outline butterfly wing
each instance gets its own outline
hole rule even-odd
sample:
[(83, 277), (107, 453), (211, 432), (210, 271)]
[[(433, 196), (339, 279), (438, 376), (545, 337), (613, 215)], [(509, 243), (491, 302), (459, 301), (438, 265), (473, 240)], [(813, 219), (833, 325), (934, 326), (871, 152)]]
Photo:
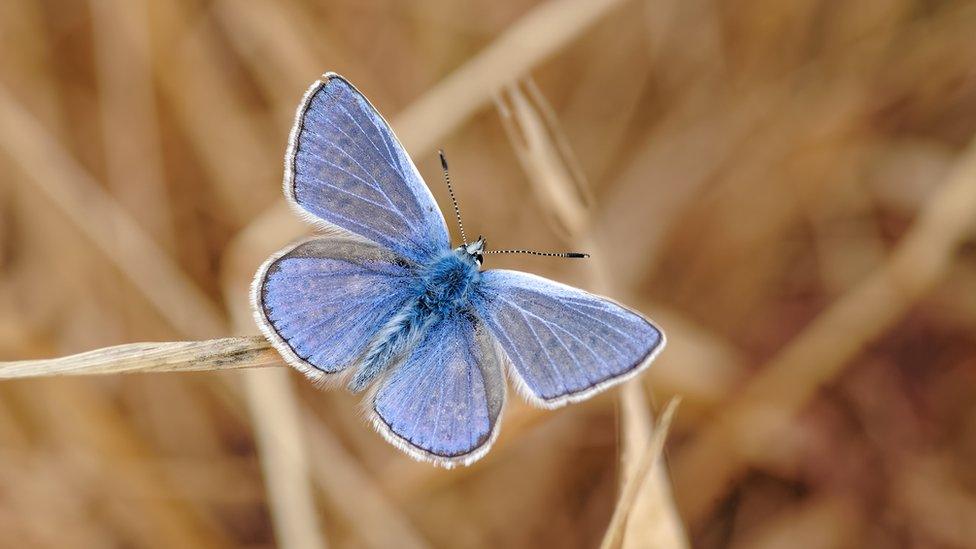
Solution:
[(418, 263), (423, 263), (450, 245), (445, 221), (430, 191), (389, 125), (363, 95), (340, 75), (329, 73), (310, 87), (298, 109), (286, 158), (284, 191), (290, 201), (321, 224), (336, 226), (364, 237)]
[(360, 355), (371, 337), (396, 313), (403, 307), (416, 283), (410, 263), (378, 245), (353, 237), (326, 236), (309, 239), (283, 250), (268, 260), (258, 271), (252, 289), (252, 305), (257, 322), (266, 336), (288, 362), (314, 381), (323, 381), (351, 366)]
[(460, 312), (437, 321), (404, 361), (384, 376), (366, 402), (369, 407), (368, 415), (376, 428), (386, 439), (413, 457), (447, 467), (471, 463), (485, 454), (497, 435), (499, 421), (505, 398), (505, 385), (500, 352), (481, 322), (470, 312)]
[(597, 392), (633, 376), (648, 365), (665, 344), (664, 334), (644, 317), (609, 300), (535, 275), (507, 270), (490, 270), (482, 273), (482, 281), (475, 308), (511, 362), (514, 381), (526, 398), (537, 405), (549, 408), (584, 399)]

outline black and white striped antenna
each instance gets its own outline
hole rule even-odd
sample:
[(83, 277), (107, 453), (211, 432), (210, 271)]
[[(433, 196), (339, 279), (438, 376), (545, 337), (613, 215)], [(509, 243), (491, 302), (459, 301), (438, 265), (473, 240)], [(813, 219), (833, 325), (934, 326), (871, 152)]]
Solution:
[(449, 174), (447, 161), (443, 150), (438, 150), (445, 179), (456, 216), (462, 238), (463, 245), (467, 246), (468, 244), (464, 230), (459, 206), (454, 194)]
[(588, 258), (591, 256), (587, 253), (573, 252), (543, 252), (530, 250), (516, 249), (508, 249), (504, 250), (487, 250), (482, 253), (487, 254), (523, 254), (540, 256), (568, 258)]
[[(550, 257), (573, 258), (590, 258), (589, 254), (577, 252), (545, 252), (521, 249), (504, 249), (500, 250), (486, 250), (481, 253), (488, 254), (521, 254)], [(462, 221), (460, 209), (454, 193), (450, 179), (447, 160), (443, 150), (438, 151), (445, 179), (456, 216), (457, 221), (462, 239), (463, 244), (466, 248), (468, 244)]]

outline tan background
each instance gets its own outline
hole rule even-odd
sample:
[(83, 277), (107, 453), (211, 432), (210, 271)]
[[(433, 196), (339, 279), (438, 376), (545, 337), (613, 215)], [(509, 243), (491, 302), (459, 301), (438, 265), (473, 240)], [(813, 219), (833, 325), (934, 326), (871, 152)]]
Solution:
[[(359, 420), (357, 399), (343, 392), (321, 393), (284, 369), (6, 381), (0, 384), (0, 546), (86, 547), (267, 546), (593, 547), (604, 541), (622, 485), (634, 487), (605, 541), (626, 546), (765, 547), (976, 547), (976, 263), (970, 222), (976, 217), (976, 5), (970, 2), (906, 0), (717, 2), (710, 0), (551, 0), (544, 2), (5, 0), (0, 3), (0, 360), (52, 357), (133, 341), (195, 340), (254, 332), (245, 308), (247, 280), (264, 257), (305, 230), (281, 205), (281, 160), (294, 109), (306, 86), (326, 69), (344, 73), (387, 115), (449, 214), (435, 150), (446, 148), (469, 235), (484, 234), (492, 246), (589, 250), (591, 262), (517, 256), (489, 257), (490, 265), (520, 268), (609, 294), (656, 319), (669, 334), (670, 347), (638, 384), (559, 411), (538, 413), (512, 395), (497, 447), (473, 468), (448, 472), (408, 461)], [(653, 419), (675, 393), (683, 396), (659, 466), (640, 469)]]

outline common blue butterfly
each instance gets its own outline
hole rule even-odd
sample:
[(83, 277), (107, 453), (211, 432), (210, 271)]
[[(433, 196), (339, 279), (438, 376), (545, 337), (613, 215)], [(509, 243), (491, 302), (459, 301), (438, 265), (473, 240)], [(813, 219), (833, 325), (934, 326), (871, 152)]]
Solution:
[(484, 254), (504, 251), (487, 249), (484, 238), (469, 242), (452, 249), (444, 218), (426, 184), (386, 121), (357, 89), (340, 75), (329, 73), (310, 87), (298, 108), (285, 159), (284, 193), (298, 214), (327, 232), (294, 244), (273, 255), (256, 273), (251, 294), (256, 322), (286, 361), (316, 383), (345, 382), (351, 391), (366, 393), (364, 402), (370, 422), (390, 442), (413, 457), (447, 467), (471, 463), (483, 456), (496, 438), (506, 397), (505, 372), (530, 403), (549, 409), (587, 398), (642, 371), (665, 345), (665, 335), (646, 318), (610, 300), (537, 276), (512, 270), (481, 270)]

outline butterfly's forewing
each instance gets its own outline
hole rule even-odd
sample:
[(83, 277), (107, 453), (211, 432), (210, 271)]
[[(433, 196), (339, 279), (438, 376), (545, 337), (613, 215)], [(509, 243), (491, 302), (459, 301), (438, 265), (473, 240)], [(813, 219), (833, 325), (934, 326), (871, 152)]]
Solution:
[(491, 333), (498, 341), (511, 363), (516, 384), (530, 401), (543, 407), (553, 407), (579, 400), (632, 376), (648, 365), (665, 344), (664, 334), (642, 316), (607, 299), (530, 274), (505, 270), (490, 270), (483, 273), (481, 286), (475, 306)]
[(389, 126), (363, 95), (341, 76), (329, 73), (310, 87), (298, 110), (286, 158), (285, 177), (285, 195), (317, 221), (353, 232), (418, 263), (423, 263), (449, 246), (448, 231), (442, 214), (418, 171)]
[(409, 263), (390, 251), (370, 242), (354, 237), (326, 236), (307, 240), (280, 252), (263, 265), (255, 278), (252, 299), (256, 320), (264, 333), (288, 362), (314, 380), (320, 381), (347, 368), (359, 357), (369, 340), (386, 321), (402, 308), (416, 282)]
[(479, 320), (469, 313), (459, 311), (436, 322), (409, 356), (378, 383), (372, 398), (367, 401), (370, 406), (369, 416), (376, 427), (388, 440), (415, 458), (434, 462), (448, 467), (472, 462), (486, 453), (497, 433), (499, 421), (505, 398), (505, 385), (500, 352)]

